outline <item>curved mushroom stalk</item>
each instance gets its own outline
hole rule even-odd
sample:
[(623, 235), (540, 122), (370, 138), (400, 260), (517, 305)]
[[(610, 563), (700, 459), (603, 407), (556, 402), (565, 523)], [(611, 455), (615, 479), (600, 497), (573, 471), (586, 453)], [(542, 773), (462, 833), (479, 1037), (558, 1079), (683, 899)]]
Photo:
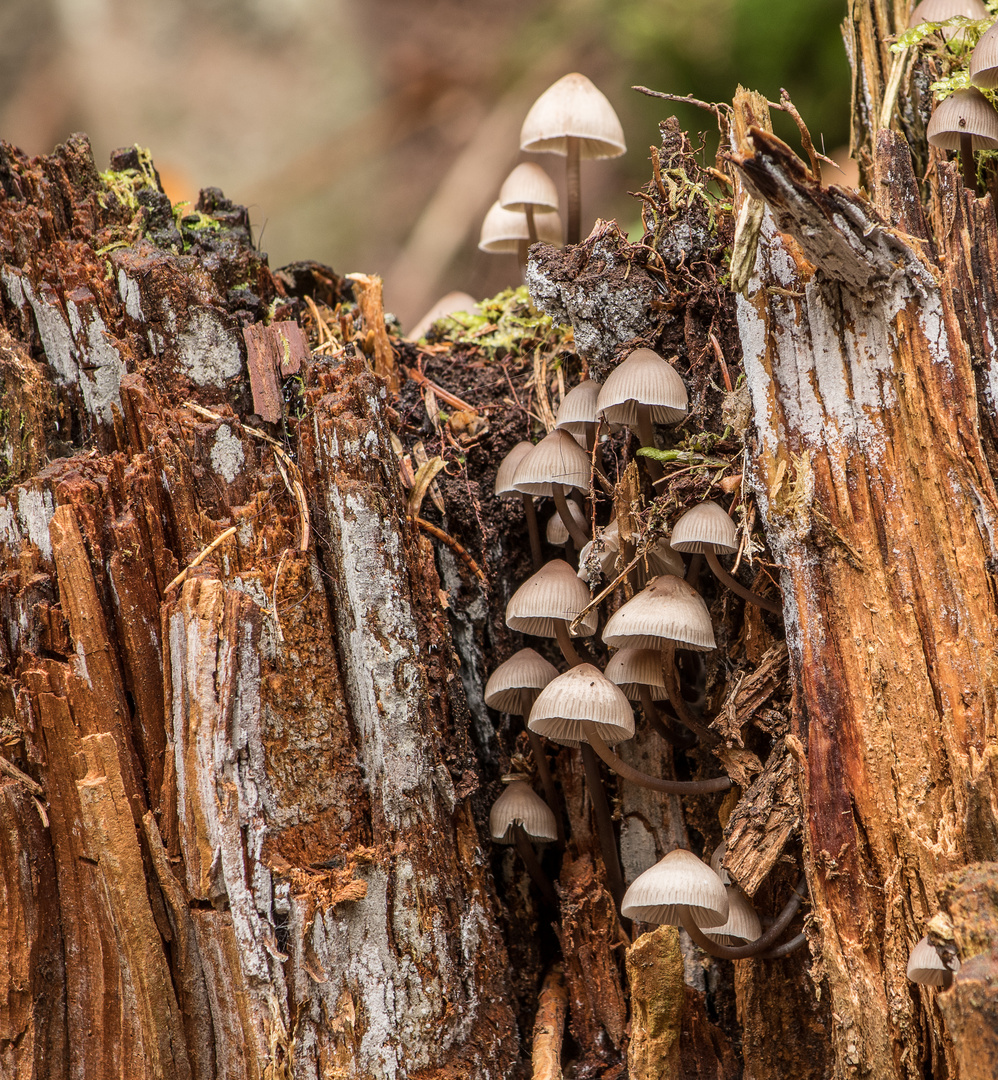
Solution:
[(604, 863), (606, 867), (610, 891), (619, 912), (625, 889), (622, 871), (617, 850), (611, 815), (603, 786), (596, 755), (591, 745), (582, 742), (580, 746), (587, 783), (592, 801), (597, 829), (597, 835)]
[(704, 553), (708, 564), (717, 579), (730, 590), (754, 605), (776, 614), (782, 614), (782, 605), (763, 597), (744, 586), (725, 570), (720, 563), (716, 553), (709, 550)]
[(648, 775), (632, 767), (616, 755), (601, 737), (596, 724), (588, 720), (582, 720), (581, 723), (591, 748), (617, 775), (647, 789), (678, 795), (691, 794), (702, 794), (729, 790), (734, 785), (730, 778), (722, 777), (701, 781), (677, 781), (660, 779)]
[(662, 738), (675, 747), (682, 749), (688, 749), (697, 744), (697, 737), (691, 730), (677, 730), (661, 714), (653, 701), (649, 687), (642, 685), (639, 692), (642, 709), (650, 725)]
[(568, 621), (555, 619), (554, 624), (557, 640), (565, 661), (572, 667), (576, 667), (582, 664), (594, 662), (578, 639), (573, 641), (570, 635)]
[(558, 483), (552, 483), (553, 496), (556, 508), (561, 519), (573, 540), (577, 550), (581, 550), (589, 541), (588, 536), (568, 507), (564, 486)]
[[(716, 958), (733, 960), (761, 956), (771, 952), (777, 956), (786, 955), (791, 949), (777, 951), (775, 944), (796, 915), (806, 890), (806, 880), (802, 876), (791, 897), (770, 928), (757, 939), (743, 946), (729, 946), (721, 945), (707, 937), (703, 930), (697, 925), (689, 908), (681, 905), (679, 911), (682, 924), (691, 938), (703, 951)], [(802, 941), (793, 945), (798, 948)], [(788, 941), (785, 946), (790, 946), (792, 941)]]
[[(557, 832), (557, 839), (559, 848), (564, 848), (565, 838), (563, 819), (563, 808), (560, 796), (549, 767), (540, 736), (527, 728), (528, 739), (547, 802), (555, 816)], [(522, 717), (526, 718), (529, 714), (530, 709), (529, 704)]]
[(675, 660), (675, 643), (667, 642), (662, 646), (663, 666), (663, 678), (668, 699), (679, 721), (692, 732), (707, 746), (715, 746), (720, 740), (719, 736), (708, 729), (694, 713), (682, 695), (678, 671)]
[[(643, 447), (649, 447), (654, 449), (656, 445), (652, 420), (652, 414), (651, 405), (639, 403), (636, 406), (637, 421), (639, 440)], [(660, 462), (650, 457), (641, 457), (653, 483), (663, 478), (664, 471)]]
[(535, 571), (540, 569), (543, 564), (543, 557), (538, 523), (533, 498), (530, 494), (521, 493), (523, 506), (527, 524), (531, 550), (532, 563)]
[(558, 898), (550, 881), (545, 873), (529, 839), (522, 825), (516, 823), (513, 827), (514, 844), (530, 876), (546, 900), (554, 906), (558, 906)]

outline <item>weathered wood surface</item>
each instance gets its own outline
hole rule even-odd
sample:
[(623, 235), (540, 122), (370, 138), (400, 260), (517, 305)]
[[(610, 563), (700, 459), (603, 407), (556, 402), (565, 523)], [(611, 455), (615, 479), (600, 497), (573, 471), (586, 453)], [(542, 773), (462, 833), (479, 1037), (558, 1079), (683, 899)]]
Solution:
[[(406, 522), (383, 383), (358, 363), (315, 360), (298, 345), (270, 386), (300, 365), (303, 422), (295, 433), (301, 472), (314, 501), (303, 509), (280, 473), (296, 467), (249, 431), (252, 396), (240, 327), (256, 325), (270, 304), (291, 318), (297, 305), (250, 244), (244, 212), (210, 191), (201, 197), (199, 227), (177, 225), (153, 177), (119, 199), (97, 175), (84, 140), (31, 163), (6, 146), (0, 152), (4, 410), (5, 493), (0, 499), (0, 575), (3, 750), (28, 779), (0, 778), (0, 958), (0, 1074), (42, 1078), (505, 1076), (520, 1053), (494, 887), (467, 797), (467, 713), (431, 556)], [(173, 578), (219, 537), (225, 540), (179, 584)], [(115, 167), (142, 173), (142, 162), (125, 154)], [(298, 550), (306, 524), (314, 530), (306, 551)]]

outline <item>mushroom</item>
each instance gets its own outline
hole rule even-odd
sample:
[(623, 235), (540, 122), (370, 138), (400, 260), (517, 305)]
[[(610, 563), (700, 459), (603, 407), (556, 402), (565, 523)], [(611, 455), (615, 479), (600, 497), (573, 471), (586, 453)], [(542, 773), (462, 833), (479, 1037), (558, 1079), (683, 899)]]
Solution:
[(762, 934), (762, 927), (757, 913), (743, 890), (735, 884), (724, 884), (729, 904), (729, 913), (727, 921), (720, 927), (707, 928), (701, 927), (708, 938), (717, 945), (732, 946), (757, 940)]
[(733, 521), (720, 505), (711, 501), (705, 501), (686, 512), (675, 524), (670, 541), (673, 550), (689, 553), (703, 553), (712, 572), (726, 587), (748, 601), (766, 610), (778, 614), (782, 613), (782, 606), (761, 596), (744, 586), (724, 570), (718, 559), (718, 553), (735, 553), (738, 549), (737, 531)]
[(539, 166), (533, 163), (520, 163), (508, 176), (501, 187), (498, 201), (503, 209), (526, 214), (527, 240), (521, 241), (520, 258), (522, 264), (526, 263), (527, 247), (539, 239), (535, 218), (537, 212), (558, 211), (558, 199), (556, 187), (546, 172)]
[(923, 936), (911, 952), (907, 966), (906, 974), (909, 980), (917, 983), (946, 989), (951, 985), (954, 974), (959, 972), (961, 965), (958, 957), (954, 956), (949, 964), (928, 936)]
[(655, 703), (668, 699), (662, 668), (661, 650), (624, 647), (618, 650), (609, 661), (605, 670), (606, 677), (621, 689), (631, 702), (639, 702), (646, 717), (653, 728), (670, 744), (687, 748), (695, 744), (696, 740), (689, 731), (678, 731), (661, 716)]
[[(493, 254), (516, 253), (521, 266), (525, 265), (526, 246), (530, 241), (525, 213), (504, 209), (497, 200), (488, 210), (482, 224), (478, 246), (480, 250)], [(538, 238), (552, 244), (559, 244), (561, 237), (561, 218), (555, 210), (533, 215)]]
[(580, 239), (581, 209), (580, 158), (597, 159), (618, 157), (626, 151), (622, 127), (610, 103), (588, 78), (578, 73), (571, 73), (558, 80), (537, 99), (529, 111), (521, 127), (520, 148), (525, 151), (554, 153), (566, 157), (567, 215), (567, 244), (577, 244)]
[[(928, 22), (943, 23), (952, 18), (961, 16), (973, 20), (980, 20), (988, 17), (988, 12), (982, 0), (921, 0), (912, 11), (908, 23), (909, 28)], [(963, 34), (964, 27), (943, 27), (940, 32), (944, 40), (948, 41)]]
[[(555, 512), (548, 521), (545, 533), (546, 540), (554, 546), (566, 546), (573, 539), (559, 512)], [(580, 532), (588, 536), (589, 524), (582, 510), (574, 501), (566, 500), (566, 507), (573, 521), (576, 533)]]
[(955, 92), (937, 105), (929, 121), (926, 131), (928, 142), (935, 147), (950, 150), (959, 150), (961, 159), (965, 187), (972, 191), (976, 190), (976, 171), (973, 155), (974, 151), (998, 149), (998, 113), (981, 91), (975, 87)]
[(595, 442), (597, 423), (596, 401), (602, 386), (597, 380), (585, 379), (570, 390), (562, 400), (555, 418), (555, 429), (564, 429), (574, 436), (579, 436), (585, 439), (585, 445), (591, 454)]
[(557, 840), (558, 834), (555, 815), (545, 802), (523, 780), (511, 779), (502, 795), (494, 803), (489, 816), (490, 833), (494, 841), (501, 844), (514, 844), (525, 864), (529, 874), (542, 893), (552, 904), (557, 905), (557, 896), (531, 845), (530, 840), (545, 842)]
[(503, 497), (515, 495), (521, 498), (527, 523), (534, 569), (539, 570), (543, 563), (543, 557), (535, 507), (531, 495), (517, 490), (513, 484), (513, 478), (517, 467), (524, 457), (534, 449), (534, 444), (525, 440), (516, 444), (501, 461), (496, 474), (494, 492), (497, 497)]
[(998, 88), (998, 23), (995, 23), (983, 34), (971, 53), (970, 62), (970, 79), (975, 86), (993, 90)]
[[(508, 603), (505, 614), (507, 627), (537, 637), (556, 638), (568, 664), (576, 665), (584, 662), (573, 647), (569, 626), (590, 602), (588, 589), (565, 560), (553, 560), (548, 562), (517, 589)], [(592, 636), (596, 631), (598, 615), (592, 610), (581, 621), (578, 633), (582, 636)]]
[(531, 453), (523, 457), (514, 472), (512, 484), (519, 491), (534, 496), (553, 496), (558, 512), (580, 550), (590, 539), (586, 532), (576, 525), (566, 504), (565, 490), (569, 487), (588, 493), (590, 483), (591, 465), (589, 457), (570, 434), (563, 429), (555, 429), (537, 444)]
[(696, 918), (700, 925), (707, 927), (722, 927), (728, 918), (729, 902), (724, 887), (715, 873), (690, 851), (677, 848), (635, 878), (626, 891), (621, 908), (623, 916), (649, 923), (680, 925), (684, 920)]
[[(637, 432), (642, 446), (655, 448), (653, 423), (669, 425), (681, 422), (687, 414), (688, 396), (686, 386), (671, 364), (650, 349), (640, 348), (633, 351), (610, 374), (604, 382), (597, 401), (597, 415), (602, 414), (608, 422), (625, 426)], [(662, 477), (661, 465), (652, 459), (645, 459), (653, 481)]]

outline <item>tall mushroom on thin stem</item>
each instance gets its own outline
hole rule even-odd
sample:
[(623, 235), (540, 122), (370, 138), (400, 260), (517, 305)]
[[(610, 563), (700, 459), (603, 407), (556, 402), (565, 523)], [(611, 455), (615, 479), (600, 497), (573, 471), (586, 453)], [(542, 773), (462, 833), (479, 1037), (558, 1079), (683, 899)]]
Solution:
[(499, 203), (503, 209), (524, 214), (526, 220), (527, 238), (521, 242), (519, 253), (521, 265), (526, 265), (528, 247), (539, 239), (535, 218), (536, 214), (558, 210), (557, 189), (546, 172), (538, 165), (529, 162), (517, 165), (504, 182), (499, 193)]
[(625, 647), (617, 650), (606, 666), (605, 675), (621, 689), (632, 703), (638, 700), (649, 723), (659, 735), (672, 745), (682, 748), (688, 748), (696, 744), (696, 736), (688, 730), (675, 729), (660, 713), (655, 702), (668, 700), (663, 673), (660, 650)]
[(670, 542), (674, 550), (686, 553), (703, 554), (714, 576), (730, 590), (754, 605), (776, 614), (782, 614), (782, 605), (761, 596), (743, 585), (723, 568), (718, 559), (718, 553), (732, 554), (738, 551), (737, 531), (734, 522), (719, 504), (707, 500), (686, 512), (675, 524)]
[[(688, 394), (685, 384), (670, 363), (651, 350), (641, 348), (633, 351), (608, 375), (598, 396), (597, 413), (611, 423), (627, 427), (637, 433), (642, 446), (655, 448), (654, 424), (670, 425), (679, 423), (687, 416)], [(661, 478), (663, 473), (660, 463), (651, 458), (643, 458), (649, 475), (653, 482)]]
[(590, 537), (576, 521), (566, 503), (566, 491), (574, 488), (588, 494), (590, 484), (591, 464), (587, 454), (567, 431), (556, 428), (537, 444), (531, 453), (521, 459), (511, 481), (517, 490), (532, 496), (552, 495), (562, 520), (579, 550), (584, 546)]
[(602, 384), (592, 379), (585, 379), (569, 390), (561, 402), (555, 420), (555, 429), (564, 429), (574, 436), (584, 438), (586, 448), (591, 455), (595, 444), (597, 425), (596, 403)]
[(532, 878), (544, 897), (555, 907), (558, 903), (558, 898), (530, 843), (531, 839), (541, 842), (553, 841), (557, 838), (556, 818), (549, 806), (524, 781), (514, 778), (509, 780), (506, 789), (493, 805), (490, 814), (490, 833), (495, 842), (503, 844), (513, 843)]
[(927, 126), (926, 133), (928, 141), (932, 146), (949, 150), (959, 150), (965, 186), (969, 191), (976, 192), (976, 167), (974, 157), (974, 151), (998, 149), (998, 113), (979, 89), (971, 88), (957, 91), (936, 106)]
[[(577, 665), (585, 662), (576, 651), (569, 627), (589, 603), (589, 590), (565, 560), (551, 560), (519, 587), (508, 602), (505, 615), (506, 623), (511, 629), (535, 636), (556, 639), (568, 664)], [(592, 636), (596, 630), (598, 617), (596, 611), (590, 611), (581, 622), (579, 629), (580, 636)]]
[[(478, 246), (480, 250), (494, 254), (516, 253), (521, 270), (525, 265), (525, 245), (530, 241), (525, 213), (503, 209), (497, 201), (492, 204), (483, 221)], [(533, 215), (538, 238), (552, 244), (559, 244), (561, 236), (561, 219), (556, 210)]]
[(604, 95), (583, 74), (571, 73), (558, 80), (537, 99), (529, 111), (521, 128), (520, 148), (526, 152), (553, 153), (566, 157), (567, 219), (566, 243), (577, 244), (581, 236), (581, 194), (580, 159), (616, 158), (626, 151), (622, 128), (614, 110)]
[(502, 460), (496, 474), (494, 492), (497, 497), (517, 496), (521, 498), (527, 525), (533, 566), (535, 571), (540, 569), (543, 564), (543, 556), (535, 506), (531, 495), (517, 490), (513, 485), (513, 479), (517, 467), (524, 457), (534, 449), (534, 444), (525, 440), (516, 444)]

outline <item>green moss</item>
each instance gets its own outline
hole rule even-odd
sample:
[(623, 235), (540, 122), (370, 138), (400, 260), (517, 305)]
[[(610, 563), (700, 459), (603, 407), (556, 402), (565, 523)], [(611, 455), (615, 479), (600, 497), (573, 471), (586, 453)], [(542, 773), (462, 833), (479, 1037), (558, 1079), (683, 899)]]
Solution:
[(531, 303), (525, 286), (505, 290), (494, 297), (480, 301), (477, 305), (478, 312), (456, 312), (437, 320), (428, 336), (438, 340), (445, 339), (457, 344), (474, 345), (489, 354), (522, 352), (525, 346), (532, 348), (540, 346), (552, 350), (573, 347), (573, 335), (570, 327), (555, 323), (550, 316), (538, 313)]
[[(156, 175), (151, 153), (148, 149), (135, 145), (139, 162), (139, 168), (118, 171), (109, 169), (98, 174), (107, 194), (114, 196), (117, 201), (131, 212), (137, 215), (141, 209), (136, 196), (138, 190), (148, 187), (160, 190)], [(109, 205), (106, 195), (102, 192), (98, 197), (101, 206), (106, 210)]]

